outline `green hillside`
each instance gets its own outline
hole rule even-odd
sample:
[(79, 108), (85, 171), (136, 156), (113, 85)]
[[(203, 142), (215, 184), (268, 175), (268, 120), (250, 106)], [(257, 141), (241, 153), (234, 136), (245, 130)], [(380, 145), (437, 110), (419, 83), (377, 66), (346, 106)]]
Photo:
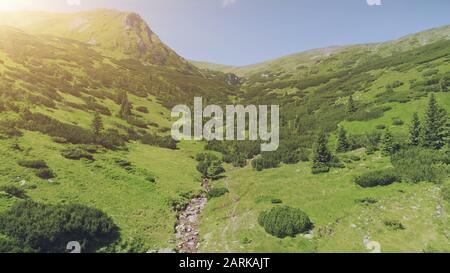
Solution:
[[(99, 252), (195, 251), (214, 252), (370, 252), (363, 244), (364, 238), (380, 243), (382, 252), (448, 252), (450, 228), (447, 210), (449, 203), (449, 129), (448, 114), (450, 110), (450, 27), (442, 27), (386, 43), (335, 47), (308, 51), (265, 63), (241, 68), (196, 63), (198, 68), (190, 64), (161, 42), (139, 15), (108, 10), (97, 10), (83, 13), (61, 14), (33, 12), (2, 13), (0, 19), (0, 221), (0, 252), (64, 252), (65, 241), (86, 240), (84, 248)], [(281, 109), (281, 143), (278, 152), (260, 154), (258, 142), (174, 142), (170, 136), (170, 109), (180, 103), (192, 105), (194, 96), (202, 96), (208, 104), (279, 104)], [(265, 211), (283, 206), (301, 209), (313, 224), (310, 231), (294, 236), (273, 236), (279, 227), (263, 217)], [(85, 219), (85, 229), (99, 225), (105, 240), (78, 238), (71, 231), (77, 223), (60, 223), (66, 210), (77, 215), (76, 220)], [(194, 205), (206, 206), (193, 221), (195, 230), (181, 233), (190, 228), (179, 219)], [(49, 206), (43, 213), (52, 218), (35, 230), (27, 229), (27, 222), (43, 218), (30, 213), (41, 207)], [(421, 125), (417, 143), (411, 143), (411, 124), (416, 111)], [(212, 191), (206, 192), (201, 180), (208, 177)], [(90, 209), (100, 210), (106, 216), (92, 222), (91, 215), (101, 213)], [(196, 232), (195, 239), (183, 240)], [(31, 215), (22, 212), (25, 206)]]

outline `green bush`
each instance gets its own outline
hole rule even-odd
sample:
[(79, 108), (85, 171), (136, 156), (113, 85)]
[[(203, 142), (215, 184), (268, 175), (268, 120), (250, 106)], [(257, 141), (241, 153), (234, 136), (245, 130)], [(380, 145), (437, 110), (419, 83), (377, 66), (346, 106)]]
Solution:
[(81, 244), (83, 252), (94, 252), (100, 248), (110, 244), (118, 239), (119, 235), (118, 227), (114, 224), (111, 218), (104, 213), (98, 210), (78, 205), (52, 205), (42, 204), (30, 201), (26, 201), (19, 204), (15, 205), (7, 211), (0, 214), (0, 233), (5, 235), (10, 239), (7, 243), (0, 244), (3, 251), (8, 252), (60, 253), (64, 253), (68, 242), (73, 241), (77, 241)]
[(397, 126), (401, 126), (404, 125), (404, 121), (399, 119), (393, 119), (393, 125)]
[(312, 174), (316, 175), (317, 174), (328, 173), (330, 171), (330, 167), (326, 165), (322, 165), (320, 166), (316, 166), (312, 168)]
[(18, 188), (15, 186), (0, 186), (0, 192), (4, 192), (10, 195), (20, 199), (24, 199), (28, 198), (25, 191), (22, 189)]
[(368, 198), (358, 199), (355, 200), (355, 203), (367, 205), (376, 204), (378, 201), (376, 199), (369, 197)]
[(266, 232), (272, 235), (280, 238), (284, 238), (288, 236), (293, 237), (298, 234), (306, 232), (312, 229), (313, 225), (308, 216), (301, 210), (296, 208), (292, 208), (287, 206), (279, 206), (281, 207), (276, 207), (269, 211), (262, 212), (259, 216), (258, 221), (260, 225), (264, 228)]
[(391, 156), (391, 161), (397, 172), (402, 176), (404, 180), (415, 183), (425, 181), (436, 182), (440, 182), (447, 176), (445, 162), (446, 158), (445, 154), (435, 150), (428, 149), (417, 147), (404, 149)]
[(161, 136), (154, 134), (147, 134), (143, 136), (142, 135), (141, 141), (143, 144), (160, 147), (174, 150), (177, 149), (177, 142), (174, 140), (169, 136)]
[(199, 162), (197, 166), (197, 170), (201, 173), (203, 178), (207, 178), (215, 180), (219, 179), (221, 175), (225, 172), (225, 170), (222, 164), (222, 161), (216, 156), (212, 154), (207, 153), (203, 153), (201, 154), (197, 154), (196, 159)]
[(88, 152), (80, 148), (69, 148), (67, 149), (62, 151), (62, 156), (68, 159), (73, 160), (79, 160), (83, 158), (85, 159), (92, 160), (94, 159), (93, 155), (92, 155)]
[(19, 163), (18, 164), (23, 167), (28, 168), (37, 169), (41, 169), (48, 168), (48, 167), (45, 161), (41, 160), (21, 160), (17, 162)]
[(282, 200), (277, 198), (273, 198), (271, 201), (272, 204), (281, 204), (284, 202)]
[(385, 220), (384, 223), (385, 226), (389, 229), (394, 231), (403, 230), (405, 229), (404, 225), (400, 222), (396, 220)]
[(273, 153), (264, 153), (262, 156), (257, 158), (252, 161), (252, 167), (257, 171), (261, 171), (265, 169), (277, 168), (279, 166), (280, 162), (279, 158), (278, 158), (274, 155), (271, 154)]
[(149, 113), (149, 111), (147, 107), (141, 106), (139, 107), (138, 107), (135, 109), (139, 112), (144, 113)]
[(51, 169), (47, 168), (42, 168), (44, 169), (39, 169), (35, 170), (35, 172), (36, 176), (42, 179), (50, 179), (55, 178), (55, 174), (54, 173)]
[(220, 188), (214, 188), (210, 190), (207, 194), (207, 198), (209, 199), (216, 198), (220, 197), (230, 192), (229, 191), (227, 188), (222, 187)]
[(395, 170), (391, 169), (386, 169), (388, 170), (380, 170), (367, 173), (364, 174), (355, 178), (354, 181), (355, 183), (364, 188), (374, 187), (381, 186), (386, 186), (396, 182), (400, 182), (401, 181), (401, 177), (400, 176), (396, 174)]
[(447, 201), (448, 202), (450, 202), (450, 184), (446, 184), (448, 185), (443, 186), (441, 193), (442, 193), (443, 199)]
[(67, 139), (66, 139), (62, 137), (53, 137), (52, 140), (56, 143), (60, 144), (64, 144), (68, 143)]

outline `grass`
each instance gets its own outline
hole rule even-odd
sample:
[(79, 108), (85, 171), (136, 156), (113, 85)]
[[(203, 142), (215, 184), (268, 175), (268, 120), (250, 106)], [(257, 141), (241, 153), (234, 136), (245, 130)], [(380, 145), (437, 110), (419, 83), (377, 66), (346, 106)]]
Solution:
[[(8, 149), (10, 140), (2, 140), (0, 144), (0, 151), (11, 160), (0, 160), (0, 171), (2, 178), (0, 185), (14, 185), (18, 186), (25, 181), (21, 187), (25, 188), (29, 196), (36, 201), (55, 204), (60, 203), (78, 203), (101, 209), (111, 216), (121, 230), (122, 238), (127, 241), (142, 239), (147, 249), (157, 249), (171, 246), (170, 240), (174, 238), (173, 226), (176, 220), (176, 215), (171, 209), (169, 203), (172, 198), (176, 198), (179, 194), (193, 190), (199, 190), (198, 175), (195, 169), (195, 160), (191, 159), (189, 153), (182, 151), (174, 151), (156, 148), (136, 143), (130, 144), (129, 152), (108, 152), (96, 154), (94, 163), (85, 160), (77, 161), (67, 160), (60, 155), (63, 145), (52, 143), (49, 137), (36, 133), (26, 133), (20, 140), (20, 144), (26, 151), (19, 153)], [(26, 154), (33, 158), (43, 158), (56, 174), (57, 178), (47, 181), (35, 177), (32, 171), (17, 165), (16, 161)], [(114, 158), (125, 159), (131, 162), (135, 168), (135, 172), (129, 172), (121, 168), (114, 163)], [(0, 210), (4, 210), (17, 201), (0, 196)], [(145, 180), (145, 173), (152, 173), (157, 179), (156, 185)]]
[[(295, 165), (285, 165), (278, 169), (255, 172), (249, 168), (229, 170), (227, 179), (219, 183), (227, 186), (231, 194), (210, 201), (203, 215), (201, 229), (202, 238), (201, 251), (210, 252), (368, 252), (363, 246), (364, 236), (370, 235), (373, 240), (381, 243), (383, 252), (420, 252), (429, 245), (443, 248), (448, 247), (449, 241), (439, 227), (448, 223), (448, 218), (438, 219), (433, 217), (436, 206), (442, 202), (436, 185), (430, 183), (412, 184), (399, 183), (391, 186), (366, 189), (356, 186), (352, 181), (354, 177), (366, 171), (390, 166), (389, 160), (378, 155), (367, 156), (359, 152), (362, 161), (349, 164), (347, 169), (334, 169), (328, 174), (312, 176), (308, 162)], [(315, 226), (313, 240), (308, 240), (302, 237), (279, 239), (269, 235), (256, 223), (259, 212), (272, 208), (271, 199), (282, 198), (284, 205), (300, 208), (308, 214)], [(397, 219), (405, 225), (406, 230), (398, 232), (391, 232), (383, 224), (388, 219)], [(379, 201), (375, 204), (367, 206), (359, 204), (356, 200), (369, 197)], [(252, 242), (245, 244), (239, 243), (243, 240)]]

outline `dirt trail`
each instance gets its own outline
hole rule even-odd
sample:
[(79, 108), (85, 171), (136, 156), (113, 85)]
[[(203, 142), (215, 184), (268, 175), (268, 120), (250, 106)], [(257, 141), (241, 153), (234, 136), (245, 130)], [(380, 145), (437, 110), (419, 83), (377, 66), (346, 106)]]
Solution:
[[(199, 246), (199, 231), (200, 217), (202, 212), (208, 201), (204, 193), (202, 196), (194, 198), (190, 201), (189, 205), (184, 210), (179, 213), (178, 218), (176, 225), (176, 237), (177, 241), (176, 248), (177, 252), (182, 253), (197, 253)], [(204, 180), (203, 184), (203, 188), (207, 191), (209, 190), (209, 182)]]

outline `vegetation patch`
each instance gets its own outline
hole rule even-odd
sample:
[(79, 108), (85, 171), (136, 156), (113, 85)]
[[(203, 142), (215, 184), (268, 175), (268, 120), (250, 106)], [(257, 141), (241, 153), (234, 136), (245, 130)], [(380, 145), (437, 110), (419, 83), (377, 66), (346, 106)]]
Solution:
[(67, 243), (71, 241), (76, 241), (80, 242), (83, 252), (94, 252), (116, 241), (119, 237), (119, 230), (110, 217), (101, 211), (80, 205), (54, 205), (42, 204), (30, 201), (25, 201), (12, 207), (7, 211), (0, 215), (0, 233), (6, 235), (8, 239), (0, 239), (0, 252), (51, 253), (62, 253), (66, 252)]
[(196, 159), (198, 162), (197, 169), (202, 175), (202, 177), (211, 179), (216, 180), (220, 178), (221, 178), (221, 176), (225, 171), (224, 166), (223, 168), (222, 162), (218, 157), (212, 154), (208, 153), (197, 154)]
[(439, 182), (448, 175), (446, 170), (447, 168), (445, 165), (446, 156), (444, 153), (435, 150), (417, 147), (402, 150), (391, 157), (392, 163), (396, 169), (396, 171), (404, 180), (415, 183), (423, 181), (435, 182)]
[(21, 199), (25, 199), (29, 197), (26, 194), (25, 190), (19, 188), (15, 186), (10, 186), (4, 185), (6, 186), (0, 186), (0, 192), (4, 192), (11, 196)]
[(354, 179), (354, 182), (360, 186), (364, 188), (367, 188), (381, 186), (386, 186), (401, 181), (401, 177), (400, 176), (396, 174), (395, 170), (391, 169), (386, 169), (388, 170), (381, 170), (369, 172), (359, 176)]
[(47, 163), (43, 160), (21, 160), (17, 162), (19, 163), (18, 164), (23, 167), (27, 168), (36, 169), (41, 169), (48, 168), (48, 167)]
[(396, 220), (386, 220), (383, 222), (386, 227), (391, 230), (395, 231), (404, 230), (405, 228), (405, 226), (400, 222)]
[(291, 237), (295, 237), (297, 234), (304, 233), (312, 229), (313, 225), (306, 213), (299, 209), (286, 206), (276, 207), (269, 211), (262, 212), (259, 216), (258, 221), (260, 225), (264, 228), (266, 232), (270, 234), (279, 238)]
[(61, 155), (67, 159), (74, 160), (79, 160), (84, 158), (85, 159), (90, 160), (94, 160), (94, 158), (92, 154), (91, 154), (87, 151), (79, 147), (72, 147), (62, 151)]
[(219, 187), (221, 188), (214, 188), (210, 190), (207, 194), (207, 198), (209, 199), (216, 198), (220, 197), (228, 193), (229, 193), (229, 191), (228, 189), (224, 187)]

